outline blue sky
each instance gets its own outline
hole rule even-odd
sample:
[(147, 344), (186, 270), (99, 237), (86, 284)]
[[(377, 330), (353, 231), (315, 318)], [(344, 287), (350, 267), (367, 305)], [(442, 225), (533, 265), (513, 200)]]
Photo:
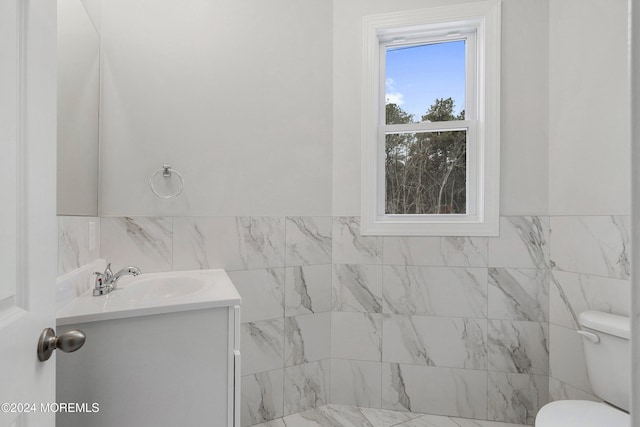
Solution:
[(420, 117), (425, 113), (436, 98), (445, 98), (452, 97), (455, 102), (454, 113), (459, 113), (464, 107), (465, 81), (465, 53), (464, 40), (426, 45), (403, 47), (388, 49), (386, 57), (386, 97), (387, 103), (396, 103), (404, 110), (414, 115), (414, 121), (419, 121)]

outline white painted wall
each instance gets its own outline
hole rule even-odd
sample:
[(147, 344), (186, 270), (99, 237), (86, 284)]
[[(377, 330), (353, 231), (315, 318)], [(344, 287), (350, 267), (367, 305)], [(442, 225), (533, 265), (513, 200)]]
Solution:
[[(102, 5), (103, 81), (101, 152), (101, 215), (327, 215), (331, 213), (332, 3), (320, 0), (233, 1), (109, 0)], [(153, 196), (148, 185), (149, 177), (166, 162), (184, 174), (185, 188), (181, 197), (167, 201)]]
[[(103, 5), (103, 83), (101, 215), (325, 215), (332, 212), (336, 215), (360, 215), (360, 24), (363, 15), (452, 3), (444, 0), (363, 1), (335, 2), (332, 6), (318, 0), (300, 5), (291, 0), (272, 2), (199, 2), (187, 7), (166, 1), (135, 1), (114, 0)], [(502, 163), (501, 215), (547, 214), (548, 186), (547, 106), (548, 102), (548, 2), (505, 0), (503, 7)], [(148, 177), (167, 161), (186, 176), (185, 194), (171, 201), (157, 199), (148, 189)], [(331, 141), (333, 135), (333, 164)]]
[(58, 159), (57, 178), (57, 212), (61, 215), (98, 215), (98, 162), (100, 62), (100, 36), (81, 0), (61, 0), (56, 3), (58, 7), (57, 36), (57, 79), (58, 84), (57, 111), (58, 115), (57, 138)]
[(628, 74), (628, 25), (627, 0), (549, 0), (549, 208), (551, 225), (550, 254), (553, 275), (550, 296), (550, 394), (552, 399), (595, 399), (588, 378), (581, 340), (574, 334), (579, 325), (567, 313), (577, 314), (590, 308), (628, 316), (631, 284), (629, 280), (630, 240), (630, 90)]
[(504, 0), (502, 12), (502, 34), (501, 139), (501, 215), (546, 215), (548, 211), (548, 107), (549, 97), (548, 52), (548, 2), (536, 0)]
[[(326, 215), (332, 211), (336, 215), (358, 215), (360, 211), (360, 24), (362, 15), (451, 3), (440, 0), (364, 1), (335, 2), (332, 8), (320, 0), (299, 5), (291, 0), (274, 3), (200, 2), (188, 7), (167, 2), (112, 0), (103, 6), (104, 38), (102, 160), (102, 215)], [(623, 64), (626, 57), (626, 2), (622, 0), (573, 0), (503, 1), (502, 168), (501, 214), (629, 214), (628, 119), (628, 84)], [(159, 200), (148, 191), (147, 178), (166, 161), (185, 174), (185, 194), (172, 201)], [(331, 94), (331, 68), (333, 76), (333, 117)], [(333, 121), (333, 163), (330, 157)], [(333, 198), (329, 182), (333, 176)]]
[(84, 7), (99, 35), (101, 31), (101, 16), (102, 0), (81, 0)]
[[(548, 201), (548, 147), (547, 143), (548, 65), (548, 2), (536, 0), (504, 0), (503, 5), (502, 88), (501, 215), (546, 214)], [(420, 0), (385, 1), (354, 0), (346, 2), (334, 1), (334, 86), (333, 215), (360, 215), (360, 164), (361, 22), (365, 15), (451, 4), (464, 1)]]
[(630, 138), (629, 87), (627, 57), (627, 0), (550, 0), (549, 98), (549, 206), (551, 215), (628, 215), (630, 211)]

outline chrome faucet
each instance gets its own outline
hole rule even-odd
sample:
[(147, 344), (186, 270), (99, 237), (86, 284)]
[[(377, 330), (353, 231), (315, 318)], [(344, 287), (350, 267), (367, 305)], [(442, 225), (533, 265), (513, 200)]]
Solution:
[(111, 270), (111, 263), (109, 263), (103, 273), (95, 272), (96, 277), (95, 282), (95, 286), (93, 291), (93, 295), (96, 296), (104, 295), (109, 293), (116, 289), (117, 283), (120, 278), (124, 276), (131, 275), (136, 276), (142, 273), (137, 267), (133, 266), (126, 267), (122, 269), (114, 274)]

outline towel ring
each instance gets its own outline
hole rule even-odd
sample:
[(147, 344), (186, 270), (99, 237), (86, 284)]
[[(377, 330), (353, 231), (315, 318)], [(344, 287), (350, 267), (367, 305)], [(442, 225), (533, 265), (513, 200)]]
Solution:
[[(163, 167), (155, 172), (151, 177), (149, 181), (150, 188), (155, 195), (161, 198), (167, 199), (175, 197), (181, 194), (184, 188), (184, 180), (181, 174), (177, 170), (172, 169), (170, 165), (163, 165)], [(180, 181), (180, 187), (178, 191), (172, 194), (163, 194), (157, 191), (153, 184), (154, 178), (162, 172), (163, 176), (167, 178), (171, 177), (174, 172), (177, 175)]]

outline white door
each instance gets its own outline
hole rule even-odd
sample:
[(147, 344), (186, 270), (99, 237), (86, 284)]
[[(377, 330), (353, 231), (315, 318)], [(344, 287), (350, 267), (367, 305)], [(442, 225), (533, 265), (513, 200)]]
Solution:
[(12, 426), (51, 427), (55, 426), (55, 414), (41, 412), (40, 403), (55, 402), (55, 356), (46, 362), (39, 362), (36, 353), (38, 339), (44, 328), (55, 327), (55, 286), (57, 247), (56, 214), (56, 6), (56, 0), (0, 0), (0, 427)]

